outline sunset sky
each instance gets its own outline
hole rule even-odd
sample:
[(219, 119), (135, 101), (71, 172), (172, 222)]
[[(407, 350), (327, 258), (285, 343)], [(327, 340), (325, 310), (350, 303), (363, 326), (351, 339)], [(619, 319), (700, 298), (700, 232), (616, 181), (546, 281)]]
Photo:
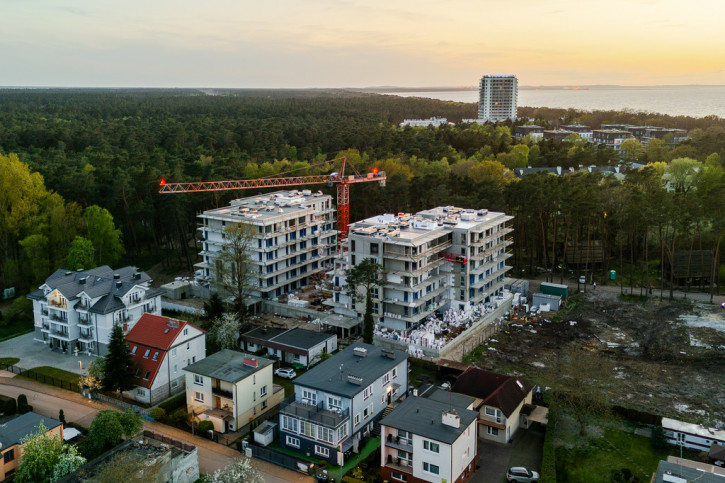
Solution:
[(124, 0), (0, 0), (2, 31), (0, 38), (0, 86), (231, 87), (290, 87), (447, 86), (475, 85), (483, 74), (517, 74), (521, 85), (568, 85), (619, 84), (624, 85), (725, 84), (725, 3), (721, 0), (495, 0), (205, 0)]

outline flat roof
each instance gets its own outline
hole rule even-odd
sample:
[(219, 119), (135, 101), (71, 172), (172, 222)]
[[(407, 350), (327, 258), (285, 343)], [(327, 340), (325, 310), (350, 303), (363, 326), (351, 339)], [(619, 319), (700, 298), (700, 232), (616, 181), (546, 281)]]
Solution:
[[(273, 364), (273, 361), (265, 358), (242, 352), (224, 349), (184, 368), (185, 371), (219, 379), (226, 382), (235, 383), (262, 369), (267, 366)], [(245, 359), (258, 361), (256, 367), (244, 363)]]
[[(349, 346), (292, 381), (297, 385), (321, 390), (346, 397), (352, 397), (362, 391), (385, 373), (391, 370), (402, 362), (407, 361), (407, 353), (400, 351), (387, 350), (395, 355), (394, 360), (383, 355), (383, 348), (361, 342), (357, 342)], [(354, 348), (363, 348), (367, 350), (365, 358), (354, 354)], [(349, 375), (363, 379), (360, 385), (348, 381)]]
[(687, 433), (703, 437), (707, 439), (716, 440), (725, 442), (725, 430), (720, 430), (693, 423), (686, 422), (664, 417), (662, 419), (662, 425), (665, 430), (670, 430)]
[(300, 349), (307, 351), (324, 342), (331, 338), (335, 338), (336, 335), (317, 331), (309, 330), (298, 327), (287, 329), (259, 327), (245, 333), (242, 337), (246, 340), (262, 343), (272, 343), (278, 346), (284, 346), (292, 348)]
[(308, 190), (284, 190), (232, 200), (228, 206), (204, 211), (199, 217), (254, 224), (274, 220), (278, 218), (282, 220), (287, 219), (299, 214), (301, 216), (315, 211), (310, 204), (326, 199), (331, 200), (331, 196), (318, 191), (313, 192)]
[[(380, 421), (381, 425), (407, 431), (420, 436), (447, 444), (453, 444), (469, 426), (478, 419), (479, 413), (475, 411), (427, 398), (413, 396), (407, 398), (390, 413)], [(443, 413), (447, 411), (455, 411), (461, 420), (458, 428), (442, 423)]]

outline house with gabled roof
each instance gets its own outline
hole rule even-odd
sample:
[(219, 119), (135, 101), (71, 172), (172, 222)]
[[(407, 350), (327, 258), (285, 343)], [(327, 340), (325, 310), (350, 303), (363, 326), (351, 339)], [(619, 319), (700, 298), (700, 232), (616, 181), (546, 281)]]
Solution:
[(531, 405), (533, 394), (534, 385), (524, 379), (483, 370), (475, 367), (471, 367), (458, 376), (452, 388), (454, 392), (466, 395), (475, 398), (473, 409), (479, 412), (479, 436), (484, 439), (505, 443), (509, 442), (519, 427), (526, 425), (525, 417), (522, 413), (523, 405)]
[(0, 482), (14, 474), (21, 462), (23, 449), (22, 440), (27, 436), (35, 432), (41, 423), (47, 428), (46, 435), (50, 437), (58, 437), (59, 441), (63, 439), (63, 425), (60, 421), (42, 416), (32, 411), (23, 414), (13, 416), (0, 422)]
[(184, 368), (206, 357), (205, 331), (186, 321), (145, 313), (126, 336), (128, 348), (136, 369), (135, 376), (136, 388), (125, 393), (126, 396), (147, 404), (154, 404), (185, 390), (185, 379)]
[(290, 329), (269, 327), (259, 327), (242, 334), (242, 340), (244, 349), (249, 352), (255, 352), (266, 348), (268, 355), (290, 364), (299, 364), (308, 367), (321, 359), (322, 354), (331, 353), (337, 350), (337, 335), (295, 327)]
[(48, 345), (50, 349), (71, 354), (77, 351), (102, 356), (106, 354), (109, 340), (114, 325), (122, 325), (125, 333), (132, 329), (138, 319), (145, 313), (160, 314), (162, 290), (150, 287), (151, 279), (146, 273), (130, 266), (114, 270), (106, 265), (87, 270), (69, 271), (60, 269), (50, 275), (38, 289), (27, 296), (33, 303), (35, 340)]

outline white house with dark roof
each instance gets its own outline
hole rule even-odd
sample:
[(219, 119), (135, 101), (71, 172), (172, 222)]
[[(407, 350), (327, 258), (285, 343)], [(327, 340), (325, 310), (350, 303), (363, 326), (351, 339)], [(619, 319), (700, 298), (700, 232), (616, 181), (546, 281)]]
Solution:
[(58, 270), (46, 279), (44, 283), (27, 297), (33, 301), (33, 309), (36, 341), (48, 344), (51, 349), (71, 353), (77, 348), (81, 352), (104, 356), (114, 325), (122, 325), (126, 334), (144, 313), (161, 314), (161, 297), (163, 291), (150, 287), (151, 277), (132, 266), (114, 270), (106, 265), (92, 269), (74, 271)]
[(471, 409), (475, 399), (457, 394), (455, 400), (450, 392), (440, 391), (427, 397), (409, 397), (380, 421), (381, 431), (381, 477), (387, 481), (400, 481), (408, 483), (446, 481), (460, 483), (468, 481), (475, 471), (478, 454), (477, 428), (478, 412)]
[(308, 367), (319, 360), (323, 353), (331, 353), (337, 350), (337, 335), (295, 327), (290, 329), (267, 327), (260, 327), (252, 330), (242, 335), (243, 349), (249, 352), (255, 352), (266, 348), (269, 356), (290, 364), (300, 364)]
[(356, 342), (294, 380), (294, 394), (285, 400), (280, 409), (280, 445), (284, 448), (311, 454), (331, 462), (336, 462), (338, 448), (342, 447), (343, 452), (350, 450), (357, 453), (362, 438), (373, 432), (374, 424), (386, 407), (407, 394), (408, 381), (407, 374), (407, 353)]

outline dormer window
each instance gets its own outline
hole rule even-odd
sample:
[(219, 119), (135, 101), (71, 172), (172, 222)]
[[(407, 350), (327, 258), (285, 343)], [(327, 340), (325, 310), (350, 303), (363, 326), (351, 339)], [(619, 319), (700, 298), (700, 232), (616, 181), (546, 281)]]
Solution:
[(144, 358), (148, 358), (148, 357), (150, 353), (150, 349), (146, 349), (146, 350), (143, 356)]
[(153, 358), (152, 359), (153, 361), (157, 361), (158, 359), (159, 353), (157, 350), (154, 354)]
[(131, 355), (135, 355), (135, 354), (137, 350), (138, 346), (134, 346), (131, 351)]

